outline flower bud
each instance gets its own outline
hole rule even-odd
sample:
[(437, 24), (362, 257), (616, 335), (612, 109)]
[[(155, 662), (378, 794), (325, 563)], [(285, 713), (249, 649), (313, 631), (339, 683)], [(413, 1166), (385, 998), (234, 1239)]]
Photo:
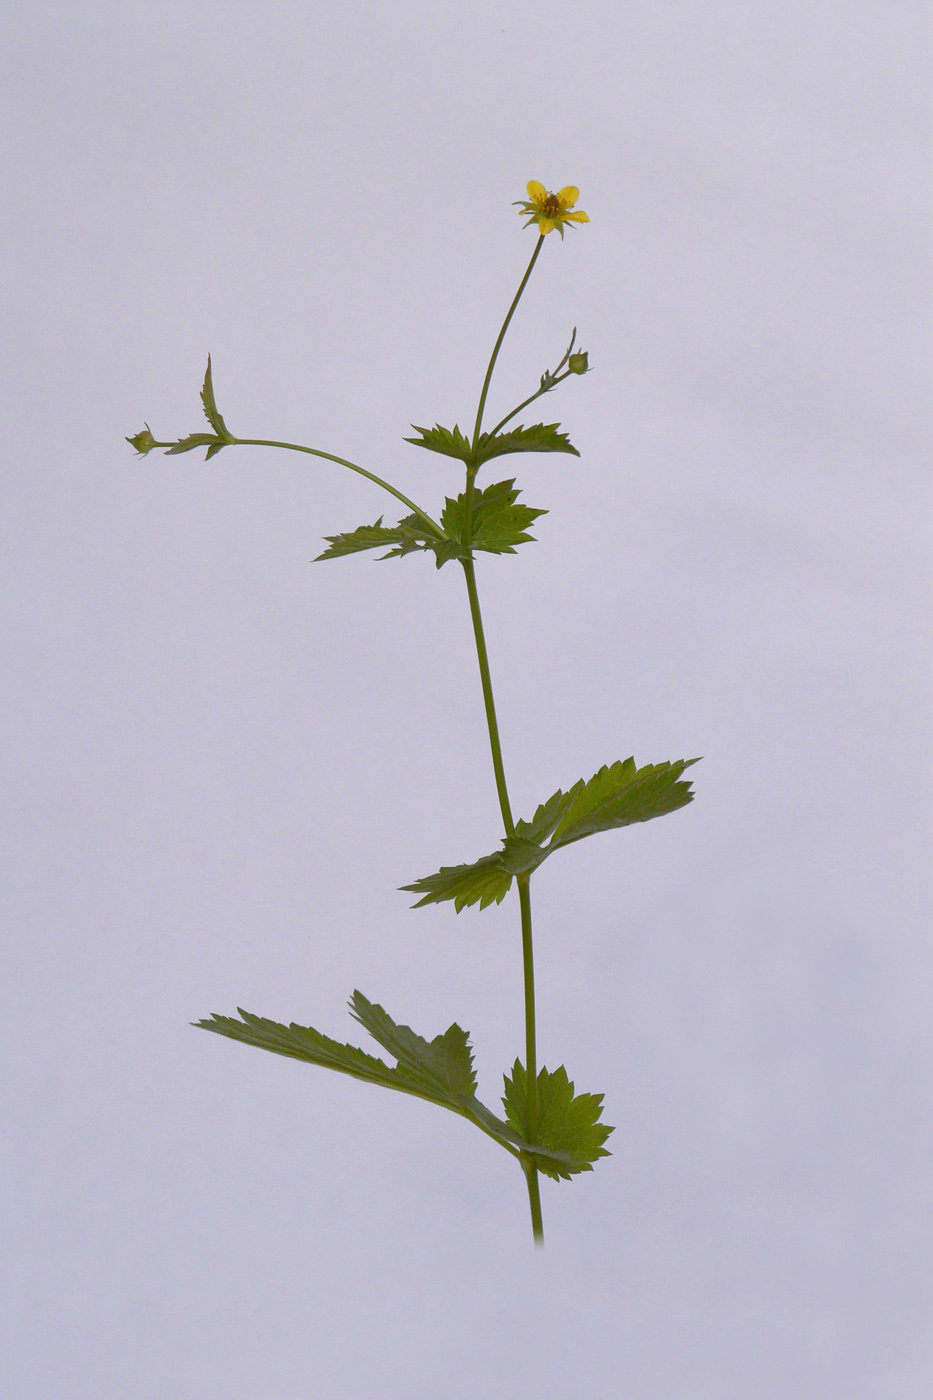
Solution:
[(132, 437), (127, 437), (125, 440), (131, 444), (140, 456), (144, 456), (156, 446), (159, 445), (153, 437), (149, 428), (148, 424), (145, 424), (144, 430)]
[(588, 372), (588, 352), (578, 352), (570, 355), (568, 362), (568, 368), (570, 372), (581, 375)]

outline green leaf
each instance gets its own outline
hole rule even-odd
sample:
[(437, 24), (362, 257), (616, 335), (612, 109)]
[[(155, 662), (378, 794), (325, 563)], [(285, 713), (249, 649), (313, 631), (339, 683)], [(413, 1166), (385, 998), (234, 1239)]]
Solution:
[(426, 428), (412, 424), (421, 437), (403, 439), (417, 446), (459, 459), (470, 465), (478, 467), (484, 462), (498, 456), (521, 452), (561, 452), (579, 456), (579, 452), (570, 443), (567, 434), (558, 432), (559, 423), (522, 426), (493, 435), (484, 432), (480, 435), (475, 460), (472, 453), (471, 441), (461, 433), (457, 424), (452, 430), (436, 424), (434, 428)]
[(457, 458), (467, 463), (471, 460), (471, 441), (461, 433), (457, 425), (451, 430), (438, 425), (433, 428), (426, 428), (411, 424), (416, 432), (421, 434), (421, 438), (405, 438), (405, 442), (445, 455)]
[(355, 531), (326, 538), (330, 547), (314, 561), (339, 557), (353, 553), (389, 545), (396, 546), (381, 558), (391, 557), (426, 548), (424, 541), (426, 533), (423, 528), (420, 539), (415, 531), (401, 527), (383, 527), (381, 515), (373, 525), (358, 527)]
[(558, 790), (547, 802), (539, 805), (531, 821), (519, 820), (515, 826), (515, 836), (537, 843), (545, 841), (554, 831), (570, 799), (569, 795)]
[(225, 424), (216, 406), (212, 381), (211, 359), (209, 354), (205, 376), (200, 396), (207, 419), (221, 441), (221, 445), (234, 441)]
[(475, 1096), (476, 1084), (471, 1047), (467, 1033), (455, 1023), (429, 1043), (405, 1025), (397, 1025), (381, 1006), (372, 1004), (359, 991), (355, 991), (351, 1000), (352, 1014), (386, 1050), (396, 1057), (399, 1065), (417, 1078), (425, 1080), (433, 1092), (456, 1098), (461, 1095), (471, 1098)]
[(262, 1049), (340, 1072), (355, 1078), (418, 1097), (465, 1117), (519, 1160), (527, 1160), (532, 1147), (535, 1162), (551, 1175), (565, 1175), (583, 1169), (574, 1150), (541, 1137), (539, 1142), (531, 1145), (511, 1121), (503, 1121), (475, 1097), (476, 1082), (468, 1034), (455, 1023), (429, 1043), (405, 1025), (399, 1025), (380, 1007), (355, 990), (350, 1003), (351, 1013), (398, 1062), (394, 1067), (352, 1045), (336, 1042), (310, 1027), (282, 1024), (239, 1010), (240, 1019), (216, 1015), (194, 1024), (201, 1028)]
[(193, 450), (201, 446), (207, 446), (208, 450), (205, 457), (207, 461), (227, 444), (222, 440), (211, 434), (201, 433), (194, 433), (180, 440), (167, 450), (166, 455), (175, 455)]
[(648, 820), (681, 808), (693, 800), (690, 782), (678, 781), (683, 771), (700, 759), (650, 765), (637, 770), (632, 757), (601, 768), (587, 783), (579, 782), (567, 795), (563, 813), (551, 839), (549, 850), (556, 849), (595, 833)]
[[(383, 527), (381, 515), (373, 526), (362, 526), (354, 531), (326, 538), (330, 547), (316, 558), (323, 560), (388, 545), (393, 546), (379, 558), (399, 557), (415, 551), (433, 551), (438, 568), (453, 559), (468, 557), (464, 544), (466, 496), (464, 492), (455, 499), (447, 498), (441, 517), (442, 534), (435, 533), (420, 516), (412, 514), (402, 519), (396, 527)], [(526, 526), (546, 511), (516, 504), (519, 491), (514, 489), (514, 480), (493, 484), (474, 493), (471, 548), (494, 553), (514, 553), (516, 544), (532, 541), (534, 537), (526, 533)]]
[(412, 907), (417, 908), (430, 904), (453, 900), (457, 914), (462, 908), (479, 903), (482, 910), (492, 903), (501, 903), (511, 886), (512, 876), (503, 866), (501, 854), (497, 852), (474, 863), (441, 868), (437, 873), (400, 888), (424, 896)]
[(411, 513), (395, 527), (383, 527), (381, 515), (373, 526), (363, 526), (354, 531), (326, 538), (330, 547), (316, 558), (315, 562), (387, 545), (394, 546), (379, 558), (401, 557), (411, 552), (433, 550), (438, 557), (438, 565), (459, 553), (459, 545), (434, 532), (421, 517)]
[(356, 1078), (410, 1094), (463, 1114), (474, 1099), (476, 1083), (472, 1067), (472, 1055), (467, 1034), (456, 1024), (429, 1043), (405, 1026), (397, 1026), (381, 1007), (372, 1004), (357, 990), (350, 1003), (354, 1017), (399, 1061), (394, 1067), (352, 1045), (339, 1043), (311, 1028), (292, 1024), (286, 1026), (239, 1009), (240, 1020), (216, 1015), (195, 1024), (199, 1027), (254, 1046), (344, 1073)]
[(509, 1124), (529, 1146), (525, 1153), (540, 1170), (554, 1179), (569, 1179), (574, 1174), (592, 1170), (592, 1164), (601, 1157), (611, 1155), (603, 1145), (615, 1128), (598, 1122), (602, 1112), (603, 1094), (576, 1094), (563, 1065), (552, 1073), (542, 1067), (537, 1076), (537, 1142), (530, 1142), (527, 1114), (527, 1074), (520, 1060), (515, 1060), (511, 1078), (504, 1076), (505, 1094), (502, 1100)]
[[(526, 532), (528, 525), (548, 511), (516, 503), (520, 491), (514, 488), (514, 478), (474, 491), (470, 548), (491, 553), (515, 553), (514, 546), (526, 542), (533, 542), (535, 537)], [(454, 500), (448, 497), (440, 521), (447, 535), (462, 542), (465, 537), (465, 520), (466, 494), (462, 493)]]
[(564, 1070), (538, 1074), (538, 1142), (528, 1141), (524, 1070), (516, 1060), (512, 1079), (506, 1078), (506, 1122), (476, 1098), (476, 1077), (469, 1035), (455, 1023), (429, 1043), (407, 1026), (398, 1026), (388, 1013), (355, 990), (350, 1005), (353, 1015), (398, 1063), (392, 1066), (351, 1044), (341, 1044), (309, 1026), (285, 1025), (241, 1010), (239, 1022), (232, 1016), (215, 1015), (194, 1025), (245, 1044), (330, 1070), (418, 1098), (465, 1117), (526, 1166), (530, 1161), (549, 1176), (566, 1178), (588, 1170), (598, 1156), (608, 1156), (602, 1145), (613, 1128), (597, 1125), (603, 1096), (585, 1092), (575, 1097)]
[(522, 452), (559, 452), (580, 455), (569, 441), (568, 435), (558, 432), (559, 423), (532, 425), (528, 427), (521, 426), (493, 436), (481, 434), (477, 451), (476, 466), (496, 456)]
[(342, 1044), (323, 1035), (312, 1028), (292, 1023), (288, 1026), (257, 1016), (238, 1008), (240, 1020), (215, 1014), (210, 1018), (193, 1023), (198, 1027), (271, 1052), (336, 1070), (368, 1082), (423, 1095), (421, 1089), (410, 1085), (393, 1069), (380, 1060), (349, 1044)]
[(604, 767), (587, 782), (581, 780), (565, 793), (559, 790), (538, 807), (531, 821), (518, 820), (512, 834), (502, 840), (502, 849), (469, 864), (445, 867), (400, 889), (423, 896), (413, 907), (453, 900), (457, 912), (478, 902), (481, 909), (506, 898), (513, 876), (533, 871), (556, 850), (589, 835), (643, 821), (674, 811), (694, 800), (690, 782), (679, 781), (682, 772), (699, 759), (636, 768), (633, 757)]

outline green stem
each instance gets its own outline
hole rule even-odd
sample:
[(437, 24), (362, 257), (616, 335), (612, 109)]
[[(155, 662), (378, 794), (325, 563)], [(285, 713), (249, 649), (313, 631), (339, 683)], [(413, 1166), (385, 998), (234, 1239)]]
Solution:
[(463, 541), (465, 548), (469, 549), (472, 536), (472, 524), (474, 485), (478, 464), (475, 460), (479, 442), (486, 400), (496, 362), (509, 325), (541, 250), (545, 235), (539, 235), (530, 261), (497, 337), (487, 369), (480, 396), (475, 422), (472, 443), (472, 460), (467, 467), (465, 496)]
[[(536, 1143), (538, 1135), (536, 1036), (534, 965), (530, 889), (530, 872), (517, 876), (521, 912), (525, 1023), (527, 1131), (529, 1142)], [(532, 1165), (526, 1169), (533, 1232), (536, 1244), (543, 1245), (543, 1233), (537, 1168)]]
[(492, 759), (499, 802), (506, 834), (511, 835), (514, 829), (505, 775), (481, 613), (472, 558), (461, 559), (466, 579), (483, 695)]
[(555, 387), (570, 375), (571, 371), (567, 370), (564, 374), (554, 377), (546, 388), (540, 388), (510, 412), (491, 430), (490, 437), (494, 436), (513, 418), (525, 407)]
[(411, 500), (389, 483), (365, 469), (345, 459), (323, 451), (292, 443), (269, 440), (233, 438), (229, 445), (261, 445), (297, 451), (320, 457), (346, 467), (372, 481), (406, 505), (438, 535), (444, 539), (445, 533), (439, 524)]
[[(463, 537), (464, 555), (461, 559), (466, 579), (497, 792), (506, 835), (512, 835), (514, 828), (506, 781), (473, 560), (470, 553), (474, 484), (478, 466), (476, 459), (486, 400), (497, 358), (510, 322), (529, 279), (544, 240), (540, 234), (527, 268), (497, 337), (482, 386), (473, 433), (471, 461), (467, 463)], [(531, 1144), (537, 1140), (537, 1124), (534, 973), (529, 873), (517, 877), (521, 906), (527, 1075), (528, 1134)], [(522, 1159), (528, 1190), (534, 1240), (540, 1246), (544, 1242), (537, 1166)]]
[(501, 420), (492, 430), (489, 436), (493, 437), (515, 416), (525, 407), (544, 394), (549, 392), (573, 372), (568, 368), (563, 375), (559, 373), (563, 365), (568, 362), (576, 340), (576, 327), (574, 327), (570, 343), (561, 360), (557, 365), (553, 375), (546, 371), (542, 381), (546, 379), (536, 391), (522, 402)]
[(475, 454), (478, 445), (486, 399), (497, 358), (507, 330), (543, 245), (545, 234), (539, 236), (528, 266), (510, 307), (496, 341), (487, 370), (480, 397), (473, 434), (472, 449)]

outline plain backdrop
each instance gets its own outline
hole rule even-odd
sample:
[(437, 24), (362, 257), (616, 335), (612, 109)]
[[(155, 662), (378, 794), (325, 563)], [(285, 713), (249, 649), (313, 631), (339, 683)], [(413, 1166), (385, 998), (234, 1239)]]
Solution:
[[(4, 127), (2, 464), (4, 1236), (0, 1391), (6, 1400), (517, 1400), (922, 1400), (931, 1393), (931, 965), (920, 878), (928, 839), (928, 10), (917, 0), (415, 2), (51, 3), (8, 4), (0, 33)], [(576, 328), (594, 371), (542, 401), (582, 453), (496, 462), (546, 514), (516, 557), (480, 558), (479, 580), (515, 812), (621, 757), (645, 763), (698, 755), (695, 803), (669, 818), (576, 844), (535, 878), (540, 1055), (605, 1100), (614, 1155), (574, 1182), (542, 1185), (547, 1249), (533, 1252), (523, 1180), (513, 1161), (454, 1114), (190, 1029), (200, 1016), (244, 1008), (358, 1041), (344, 1002), (355, 986), (429, 1038), (456, 1020), (474, 1034), (481, 1097), (497, 1108), (502, 1072), (523, 1049), (517, 908), (410, 910), (400, 884), (495, 848), (500, 832), (461, 570), (418, 557), (311, 564), (325, 536), (395, 513), (389, 496), (328, 462), (262, 448), (136, 460), (124, 439), (148, 422), (159, 438), (203, 430), (198, 394), (208, 351), (219, 405), (235, 434), (307, 442), (384, 473), (433, 512), (461, 485), (457, 464), (406, 445), (410, 422), (470, 425), (491, 344), (534, 244), (513, 207), (530, 179), (577, 186), (591, 224), (548, 240), (505, 346), (489, 403), (493, 421), (534, 389)]]

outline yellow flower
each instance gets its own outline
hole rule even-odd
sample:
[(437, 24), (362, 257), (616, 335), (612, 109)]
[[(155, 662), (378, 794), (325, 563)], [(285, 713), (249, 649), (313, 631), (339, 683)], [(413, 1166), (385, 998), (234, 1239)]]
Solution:
[(588, 215), (582, 211), (570, 212), (579, 197), (578, 187), (568, 186), (555, 193), (547, 191), (543, 185), (536, 181), (530, 181), (527, 186), (529, 201), (515, 201), (522, 206), (521, 213), (531, 215), (524, 228), (535, 222), (538, 226), (540, 234), (545, 235), (557, 227), (562, 239), (564, 235), (563, 223), (568, 222), (589, 222)]

